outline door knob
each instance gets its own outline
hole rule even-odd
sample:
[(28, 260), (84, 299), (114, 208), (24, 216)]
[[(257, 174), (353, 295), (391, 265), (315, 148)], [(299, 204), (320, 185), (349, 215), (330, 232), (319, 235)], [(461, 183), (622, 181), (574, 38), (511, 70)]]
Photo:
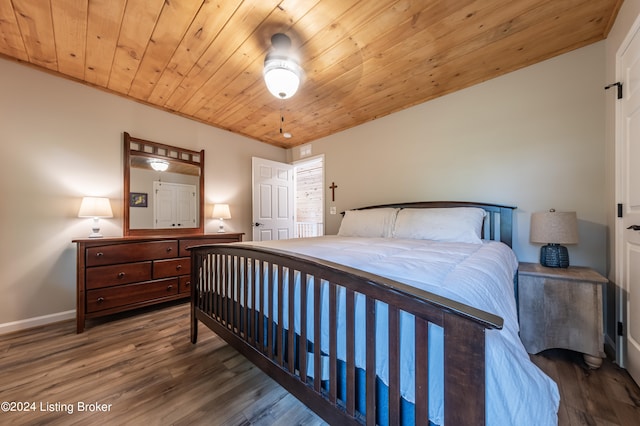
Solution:
[(636, 231), (640, 231), (640, 225), (632, 225), (627, 228), (628, 229), (630, 229)]
[(265, 224), (257, 222), (253, 224), (255, 225), (254, 226), (258, 227), (263, 225)]

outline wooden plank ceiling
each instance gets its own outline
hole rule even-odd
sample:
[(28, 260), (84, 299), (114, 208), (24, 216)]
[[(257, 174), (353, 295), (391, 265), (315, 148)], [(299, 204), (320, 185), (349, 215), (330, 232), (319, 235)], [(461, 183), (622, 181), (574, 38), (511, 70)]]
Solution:
[[(32, 64), (39, 68), (260, 141), (282, 147), (299, 145), (415, 105), (606, 38), (623, 0), (203, 0), (0, 0), (0, 56)], [(298, 52), (305, 75), (301, 88), (293, 98), (282, 101), (269, 94), (262, 79), (263, 60), (269, 49), (271, 35), (280, 32), (288, 34)], [(294, 136), (287, 140), (280, 132), (281, 110), (284, 117), (284, 130)]]

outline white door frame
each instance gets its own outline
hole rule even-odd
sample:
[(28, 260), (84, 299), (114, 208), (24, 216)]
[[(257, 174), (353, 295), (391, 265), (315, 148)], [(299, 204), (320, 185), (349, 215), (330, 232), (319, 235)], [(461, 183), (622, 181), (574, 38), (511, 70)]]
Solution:
[[(615, 268), (614, 277), (617, 288), (616, 293), (616, 321), (623, 324), (623, 328), (627, 329), (627, 303), (624, 267), (624, 234), (626, 230), (624, 226), (624, 218), (615, 217)], [(624, 121), (621, 104), (616, 98), (615, 105), (615, 134), (614, 138), (615, 152), (615, 191), (616, 203), (623, 203), (625, 198), (623, 192), (624, 188), (623, 163), (626, 159), (623, 154), (624, 146)], [(615, 72), (616, 80), (624, 84), (625, 80), (622, 57), (636, 34), (640, 31), (640, 14), (635, 20), (617, 51)], [(627, 344), (626, 339), (626, 332), (616, 336), (616, 361), (622, 368), (626, 367)]]
[[(322, 161), (323, 166), (322, 169), (322, 181), (323, 189), (321, 193), (321, 198), (320, 202), (322, 211), (321, 215), (322, 219), (322, 235), (324, 235), (324, 231), (326, 222), (324, 207), (325, 205), (325, 158), (324, 154), (319, 154), (311, 157), (307, 157), (303, 159), (297, 160), (292, 163), (294, 167), (294, 176), (297, 176), (296, 169), (300, 166), (310, 163), (318, 161)], [(297, 213), (296, 215), (297, 207), (297, 196), (294, 197), (294, 220), (297, 221)], [(296, 195), (297, 195), (297, 180), (298, 179), (294, 178), (294, 190)]]

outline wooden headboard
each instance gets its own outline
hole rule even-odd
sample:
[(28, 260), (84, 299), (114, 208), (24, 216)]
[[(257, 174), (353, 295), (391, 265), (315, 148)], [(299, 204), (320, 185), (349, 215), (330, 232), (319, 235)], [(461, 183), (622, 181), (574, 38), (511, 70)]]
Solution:
[(512, 248), (513, 218), (513, 211), (516, 207), (484, 203), (449, 201), (424, 201), (422, 202), (416, 202), (396, 203), (363, 207), (353, 210), (360, 210), (376, 208), (445, 208), (458, 207), (476, 207), (484, 209), (487, 213), (487, 217), (485, 219), (482, 238), (501, 241)]

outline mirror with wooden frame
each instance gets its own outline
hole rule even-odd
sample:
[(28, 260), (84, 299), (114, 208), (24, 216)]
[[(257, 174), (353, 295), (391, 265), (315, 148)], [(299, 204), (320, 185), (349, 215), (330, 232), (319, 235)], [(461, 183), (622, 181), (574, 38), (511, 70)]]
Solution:
[(194, 151), (133, 137), (124, 131), (124, 210), (124, 221), (123, 232), (125, 236), (177, 235), (198, 234), (204, 233), (204, 150)]

